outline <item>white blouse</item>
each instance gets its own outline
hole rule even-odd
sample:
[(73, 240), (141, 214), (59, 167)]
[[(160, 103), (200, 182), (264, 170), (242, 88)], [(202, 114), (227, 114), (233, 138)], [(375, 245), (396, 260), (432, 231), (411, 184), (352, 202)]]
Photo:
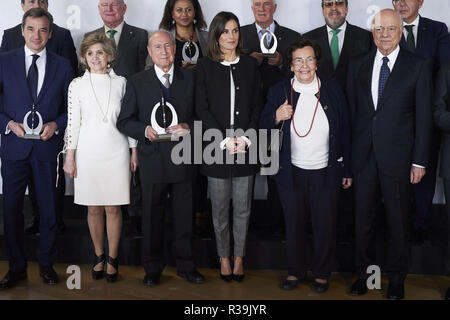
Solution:
[[(291, 123), (290, 133), (291, 139), (291, 160), (292, 164), (302, 169), (309, 170), (315, 170), (324, 168), (328, 165), (329, 147), (329, 124), (328, 119), (320, 103), (315, 95), (318, 93), (318, 79), (316, 75), (314, 79), (310, 84), (302, 84), (294, 76), (294, 90), (300, 94)], [(317, 103), (317, 112), (310, 132), (307, 137), (300, 138), (298, 135), (304, 136), (309, 130)], [(294, 129), (294, 125), (297, 132), (297, 134)]]

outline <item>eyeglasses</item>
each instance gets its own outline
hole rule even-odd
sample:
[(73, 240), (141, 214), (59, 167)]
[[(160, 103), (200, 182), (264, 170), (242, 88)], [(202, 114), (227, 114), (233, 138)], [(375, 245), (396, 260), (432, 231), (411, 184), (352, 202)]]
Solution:
[(308, 57), (305, 59), (301, 58), (297, 58), (293, 59), (293, 65), (297, 66), (301, 66), (306, 62), (307, 65), (310, 66), (314, 65), (316, 58), (314, 57)]
[(389, 32), (387, 33), (389, 34), (393, 34), (397, 29), (397, 27), (395, 26), (384, 27), (382, 26), (376, 26), (372, 29), (378, 34), (384, 34), (385, 31)]
[(336, 7), (340, 7), (344, 5), (345, 3), (345, 1), (343, 0), (334, 0), (336, 1), (329, 0), (325, 0), (327, 1), (323, 1), (322, 5), (329, 8), (333, 7), (333, 3)]

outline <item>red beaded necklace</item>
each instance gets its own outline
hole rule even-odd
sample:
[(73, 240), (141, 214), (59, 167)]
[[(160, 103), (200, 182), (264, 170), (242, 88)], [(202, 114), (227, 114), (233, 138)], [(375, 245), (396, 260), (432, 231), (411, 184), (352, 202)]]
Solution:
[[(317, 77), (318, 93), (317, 102), (316, 104), (314, 113), (309, 129), (305, 135), (300, 135), (297, 131), (295, 127), (294, 119), (295, 113), (294, 111), (294, 115), (292, 117), (292, 123), (294, 130), (296, 134), (299, 138), (303, 138), (307, 137), (310, 133), (312, 129), (319, 103), (320, 97), (320, 85), (319, 80)], [(291, 87), (291, 105), (293, 105), (293, 86), (295, 78), (292, 80)]]

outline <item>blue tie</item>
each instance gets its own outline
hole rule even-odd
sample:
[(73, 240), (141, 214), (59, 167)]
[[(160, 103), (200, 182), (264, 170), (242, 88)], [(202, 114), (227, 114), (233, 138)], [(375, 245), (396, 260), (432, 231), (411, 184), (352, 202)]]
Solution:
[(28, 71), (28, 75), (27, 80), (31, 96), (33, 100), (33, 102), (36, 102), (37, 98), (38, 82), (39, 75), (38, 74), (38, 69), (36, 63), (36, 62), (40, 55), (34, 54), (32, 55), (33, 59), (32, 63)]
[(388, 79), (390, 74), (390, 70), (388, 66), (389, 59), (387, 57), (383, 57), (383, 63), (380, 70), (379, 84), (378, 91), (378, 102), (379, 102), (382, 96), (383, 91), (385, 87), (385, 85)]

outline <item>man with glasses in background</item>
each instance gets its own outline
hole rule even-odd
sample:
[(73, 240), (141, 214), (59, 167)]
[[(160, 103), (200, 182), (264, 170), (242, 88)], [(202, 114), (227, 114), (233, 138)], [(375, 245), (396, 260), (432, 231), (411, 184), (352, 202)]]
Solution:
[[(424, 58), (429, 60), (433, 70), (433, 80), (436, 79), (437, 73), (442, 63), (446, 61), (450, 61), (450, 38), (447, 27), (444, 23), (425, 18), (419, 15), (419, 10), (423, 6), (424, 0), (392, 0), (394, 8), (403, 19), (403, 23), (404, 29), (401, 41), (400, 46)], [(425, 177), (417, 184), (413, 188), (413, 194), (415, 214), (413, 218), (413, 231), (412, 235), (415, 242), (420, 245), (429, 242), (429, 229), (432, 222), (432, 203), (435, 191), (437, 167), (440, 142), (440, 136), (438, 130), (434, 130), (433, 135), (430, 152), (430, 160)]]
[(383, 272), (388, 273), (389, 283), (387, 294), (387, 299), (404, 299), (404, 283), (410, 267), (409, 216), (410, 212), (411, 184), (418, 184), (423, 177), (427, 166), (432, 129), (432, 97), (431, 68), (427, 61), (415, 55), (399, 46), (403, 31), (402, 19), (393, 9), (384, 9), (375, 15), (372, 24), (372, 32), (377, 50), (354, 60), (349, 66), (347, 87), (352, 135), (352, 167), (355, 189), (356, 235), (356, 254), (358, 271), (358, 278), (350, 288), (350, 295), (361, 295), (367, 293), (367, 268), (375, 262), (372, 247), (376, 229), (375, 221), (378, 214), (376, 208), (382, 197), (386, 208), (387, 236), (387, 254)]

